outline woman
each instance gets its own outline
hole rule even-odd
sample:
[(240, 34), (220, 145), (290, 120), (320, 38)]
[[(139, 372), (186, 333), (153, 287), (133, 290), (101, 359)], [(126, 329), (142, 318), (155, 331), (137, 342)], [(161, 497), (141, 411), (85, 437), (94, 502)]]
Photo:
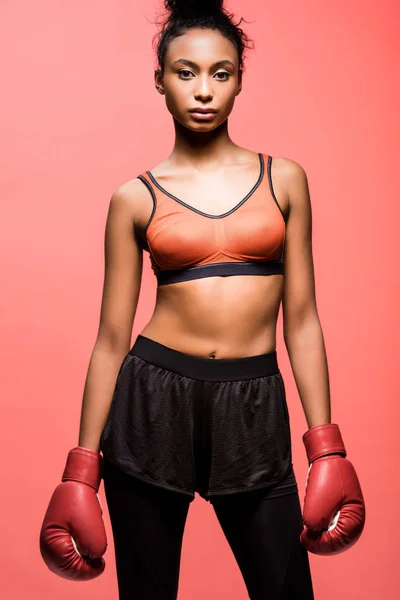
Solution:
[[(120, 598), (172, 599), (177, 597), (182, 539), (189, 506), (197, 491), (213, 507), (243, 575), (250, 599), (313, 599), (313, 591), (307, 550), (326, 555), (345, 550), (359, 538), (364, 524), (364, 504), (357, 476), (349, 463), (338, 426), (330, 423), (328, 370), (322, 332), (316, 308), (311, 241), (311, 210), (306, 175), (297, 163), (237, 146), (228, 135), (227, 120), (242, 85), (243, 54), (250, 41), (218, 1), (193, 2), (168, 0), (165, 7), (171, 11), (158, 40), (155, 84), (175, 122), (175, 145), (168, 159), (121, 186), (111, 199), (106, 229), (106, 266), (100, 326), (87, 377), (82, 408), (79, 446), (70, 451), (61, 483), (54, 493), (41, 530), (41, 552), (51, 571), (69, 579), (89, 579), (103, 572), (106, 537), (97, 493), (102, 476), (113, 530)], [(303, 516), (292, 461), (290, 425), (284, 384), (276, 356), (276, 321), (282, 300), (284, 336), (309, 429), (303, 437), (310, 465)], [(156, 305), (153, 315), (130, 349), (131, 332), (141, 284), (143, 250), (148, 251), (158, 284)]]

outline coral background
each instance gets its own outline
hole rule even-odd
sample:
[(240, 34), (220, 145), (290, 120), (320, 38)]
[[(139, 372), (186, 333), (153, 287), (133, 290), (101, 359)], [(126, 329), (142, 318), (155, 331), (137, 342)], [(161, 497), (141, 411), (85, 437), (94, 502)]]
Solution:
[[(68, 451), (77, 444), (83, 386), (98, 327), (103, 276), (103, 235), (110, 196), (118, 186), (161, 161), (173, 147), (172, 119), (153, 84), (154, 57), (151, 42), (158, 5), (148, 0), (15, 1), (0, 3), (0, 51), (3, 58), (1, 108), (1, 222), (0, 249), (2, 292), (0, 296), (1, 346), (1, 553), (3, 598), (104, 600), (118, 597), (111, 527), (102, 484), (100, 491), (109, 542), (104, 575), (87, 583), (70, 582), (50, 573), (40, 556), (38, 538), (42, 519), (55, 486), (59, 483)], [(236, 143), (271, 155), (288, 157), (302, 165), (308, 176), (313, 212), (313, 244), (318, 308), (326, 342), (331, 381), (332, 421), (340, 424), (348, 455), (357, 471), (365, 497), (368, 517), (363, 535), (350, 551), (334, 557), (310, 556), (316, 599), (394, 600), (400, 597), (396, 535), (399, 528), (399, 398), (398, 371), (399, 304), (398, 233), (399, 209), (399, 5), (395, 0), (322, 2), (318, 0), (244, 1), (229, 1), (227, 7), (250, 22), (241, 25), (257, 45), (248, 55), (243, 90), (229, 119), (230, 134)], [(178, 599), (245, 600), (247, 595), (242, 576), (210, 506), (197, 496), (191, 507), (185, 531)], [(294, 465), (302, 501), (308, 464), (301, 438), (307, 427), (283, 342), (280, 313), (277, 346), (280, 367), (284, 375), (292, 429)], [(155, 303), (156, 284), (147, 253), (132, 340), (150, 319)]]

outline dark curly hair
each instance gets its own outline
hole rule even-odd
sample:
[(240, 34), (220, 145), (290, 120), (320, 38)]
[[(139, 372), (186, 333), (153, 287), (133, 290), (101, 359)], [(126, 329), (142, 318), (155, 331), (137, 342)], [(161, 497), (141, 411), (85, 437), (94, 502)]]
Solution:
[(169, 42), (173, 39), (182, 35), (191, 28), (215, 29), (221, 32), (237, 49), (239, 60), (239, 69), (244, 71), (244, 55), (247, 48), (254, 48), (254, 43), (239, 26), (244, 19), (235, 24), (232, 20), (233, 14), (229, 13), (223, 6), (223, 0), (164, 0), (164, 7), (169, 14), (162, 22), (162, 27), (160, 32), (153, 37), (156, 42), (156, 51), (158, 67), (163, 74), (164, 61)]

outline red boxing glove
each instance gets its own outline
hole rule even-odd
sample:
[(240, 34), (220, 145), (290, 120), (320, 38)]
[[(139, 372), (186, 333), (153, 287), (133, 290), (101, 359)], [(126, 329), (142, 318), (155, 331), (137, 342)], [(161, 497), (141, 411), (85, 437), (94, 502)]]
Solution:
[(62, 478), (62, 482), (57, 487), (52, 496), (44, 518), (40, 534), (40, 552), (48, 568), (54, 573), (66, 579), (78, 581), (90, 580), (101, 575), (105, 567), (105, 561), (101, 558), (107, 547), (107, 541), (98, 491), (101, 479), (103, 459), (99, 452), (78, 446), (70, 450)]
[(334, 424), (325, 424), (312, 427), (303, 436), (303, 441), (305, 445), (308, 459), (310, 465), (307, 477), (303, 513), (304, 528), (300, 536), (300, 541), (308, 551), (320, 555), (331, 555), (343, 552), (355, 544), (361, 535), (365, 522), (365, 505), (360, 485), (354, 468), (350, 461), (346, 459), (346, 452), (338, 425)]

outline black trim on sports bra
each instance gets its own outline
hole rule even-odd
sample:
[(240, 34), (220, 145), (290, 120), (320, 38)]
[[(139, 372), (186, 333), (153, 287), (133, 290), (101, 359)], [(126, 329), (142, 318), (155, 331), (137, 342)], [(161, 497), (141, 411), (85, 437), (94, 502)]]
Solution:
[(260, 164), (260, 170), (257, 182), (256, 182), (252, 188), (240, 202), (229, 211), (220, 215), (212, 215), (199, 210), (188, 204), (183, 201), (166, 190), (159, 184), (150, 171), (146, 171), (147, 174), (156, 187), (162, 192), (174, 200), (191, 210), (206, 217), (215, 219), (219, 218), (223, 218), (229, 215), (238, 209), (245, 202), (246, 202), (259, 186), (263, 180), (265, 168), (264, 163), (264, 159), (262, 153), (257, 153), (259, 158)]
[(271, 194), (281, 213), (284, 220), (285, 222), (285, 218), (282, 210), (281, 207), (278, 202), (273, 188), (271, 172), (272, 158), (269, 154), (268, 159), (267, 171), (269, 184)]
[(143, 233), (144, 236), (146, 236), (147, 231), (150, 224), (156, 211), (157, 203), (157, 201), (156, 196), (152, 187), (146, 179), (141, 175), (137, 177), (144, 183), (149, 190), (152, 196), (153, 204), (153, 209)]
[(282, 260), (269, 260), (260, 262), (222, 262), (214, 263), (176, 270), (157, 271), (156, 275), (157, 279), (158, 285), (162, 285), (215, 276), (250, 275), (263, 275), (284, 274), (284, 266)]

